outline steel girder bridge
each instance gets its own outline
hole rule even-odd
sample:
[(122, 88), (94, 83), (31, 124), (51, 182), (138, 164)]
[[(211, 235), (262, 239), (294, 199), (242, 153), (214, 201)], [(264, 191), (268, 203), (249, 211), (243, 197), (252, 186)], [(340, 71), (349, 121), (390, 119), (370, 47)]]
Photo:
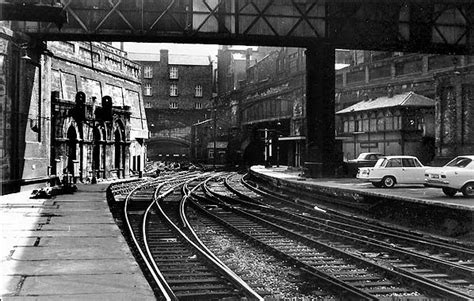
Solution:
[[(2, 19), (25, 19), (16, 23), (15, 30), (47, 39), (64, 40), (133, 41), (161, 41), (199, 43), (282, 45), (306, 46), (315, 42), (327, 42), (337, 48), (444, 53), (472, 53), (474, 44), (474, 2), (470, 0), (264, 0), (50, 0), (0, 0)], [(48, 19), (58, 25), (44, 22)]]
[(0, 0), (0, 19), (12, 21), (12, 29), (38, 40), (128, 41), (231, 44), (305, 47), (307, 63), (306, 117), (306, 160), (321, 168), (320, 174), (330, 174), (336, 151), (334, 128), (334, 48), (454, 54), (474, 54), (474, 2), (470, 0), (159, 0)]

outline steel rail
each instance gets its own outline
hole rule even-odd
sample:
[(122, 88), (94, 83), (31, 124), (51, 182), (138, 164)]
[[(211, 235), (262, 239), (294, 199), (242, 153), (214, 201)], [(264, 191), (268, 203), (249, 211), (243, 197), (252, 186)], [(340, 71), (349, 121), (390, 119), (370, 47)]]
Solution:
[[(144, 183), (134, 188), (127, 196), (125, 200), (124, 212), (126, 223), (132, 239), (135, 245), (147, 267), (154, 280), (158, 286), (166, 301), (176, 300), (171, 297), (168, 293), (167, 289), (165, 288), (167, 285), (162, 274), (157, 270), (155, 270), (153, 265), (149, 261), (146, 255), (143, 251), (135, 235), (130, 221), (128, 217), (128, 209), (127, 209), (132, 193), (140, 189), (148, 183)], [(159, 180), (156, 181), (159, 182)]]
[[(313, 276), (322, 281), (327, 285), (331, 286), (335, 286), (339, 289), (342, 290), (353, 297), (357, 297), (357, 300), (377, 300), (376, 297), (361, 290), (324, 272), (319, 271), (313, 267), (308, 265), (269, 245), (256, 238), (251, 235), (246, 233), (232, 225), (231, 225), (221, 218), (209, 212), (199, 204), (193, 200), (192, 203), (193, 205), (208, 216), (211, 217), (240, 235), (270, 250), (279, 256), (291, 261), (293, 264), (297, 264), (299, 267), (304, 269)], [(207, 189), (204, 185), (204, 189), (207, 190)]]
[[(383, 226), (370, 224), (371, 229), (365, 229), (368, 231), (372, 231), (379, 230), (385, 232), (384, 234), (396, 238), (405, 239), (403, 240), (422, 243), (428, 246), (437, 248), (442, 247), (455, 253), (461, 252), (466, 255), (474, 256), (474, 251), (465, 247), (451, 244), (441, 241), (437, 241), (417, 235), (403, 231), (399, 231), (395, 229), (391, 229)], [(275, 199), (282, 202), (290, 203), (294, 205), (303, 206), (292, 202), (291, 202), (277, 194), (266, 191), (251, 185), (242, 177), (241, 181), (243, 185), (254, 192), (267, 197)], [(331, 210), (318, 208), (317, 211), (327, 214), (329, 217), (334, 216), (341, 219), (346, 220), (349, 218)], [(358, 224), (362, 227), (367, 227), (367, 223), (363, 223), (357, 220), (351, 220), (351, 222)], [(307, 209), (317, 209), (308, 205), (303, 207)], [(337, 223), (341, 224), (340, 222), (325, 220), (328, 223)], [(341, 223), (346, 226), (350, 226), (343, 223)], [(350, 227), (356, 227), (354, 224)]]
[(389, 274), (398, 278), (405, 279), (409, 282), (415, 282), (431, 291), (435, 291), (446, 296), (448, 296), (457, 300), (471, 300), (471, 296), (466, 295), (445, 287), (437, 283), (434, 284), (431, 280), (427, 281), (425, 278), (417, 277), (413, 277), (408, 273), (401, 273), (392, 269), (385, 267), (364, 259), (360, 257), (343, 251), (337, 248), (323, 244), (311, 238), (306, 237), (296, 233), (291, 229), (289, 229), (273, 222), (268, 221), (260, 217), (254, 212), (248, 212), (245, 210), (237, 208), (234, 206), (230, 206), (219, 200), (219, 195), (215, 192), (213, 192), (209, 190), (210, 194), (217, 198), (223, 206), (225, 206), (231, 210), (237, 212), (254, 219), (269, 226), (285, 233), (298, 239), (301, 239), (311, 244), (319, 246), (329, 250), (333, 252), (363, 263), (367, 266), (370, 266), (379, 270), (386, 274)]
[[(220, 269), (227, 277), (227, 278), (237, 286), (244, 290), (248, 295), (250, 297), (263, 301), (264, 299), (254, 291), (239, 277), (232, 272), (224, 265), (220, 261), (216, 261), (215, 259), (202, 249), (187, 236), (169, 217), (164, 211), (160, 203), (163, 199), (184, 183), (180, 183), (175, 185), (174, 185), (165, 192), (155, 196), (153, 203), (154, 205), (155, 203), (162, 216), (166, 219), (167, 223), (173, 227), (180, 235), (189, 244), (212, 264)], [(196, 180), (203, 177), (202, 175), (196, 177), (189, 180), (189, 181)], [(151, 251), (148, 255), (151, 256)], [(149, 251), (149, 248), (146, 249)]]
[(237, 279), (240, 284), (248, 291), (250, 295), (258, 300), (265, 300), (257, 293), (244, 281), (236, 274), (224, 263), (210, 250), (207, 247), (198, 236), (186, 217), (185, 210), (185, 205), (187, 200), (192, 198), (191, 194), (203, 184), (210, 179), (206, 179), (194, 187), (190, 190), (188, 192), (182, 199), (180, 203), (180, 214), (184, 227), (188, 229), (188, 230), (196, 241), (205, 252), (209, 254), (209, 256), (213, 257), (215, 261), (219, 263), (223, 269), (227, 270), (229, 274), (233, 275), (234, 278)]

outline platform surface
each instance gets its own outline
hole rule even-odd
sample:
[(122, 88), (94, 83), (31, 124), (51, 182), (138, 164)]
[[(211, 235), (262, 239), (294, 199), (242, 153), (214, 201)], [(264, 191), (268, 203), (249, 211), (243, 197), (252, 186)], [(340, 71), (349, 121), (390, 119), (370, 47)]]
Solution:
[(308, 189), (319, 186), (326, 187), (330, 187), (336, 189), (383, 197), (396, 200), (398, 199), (406, 201), (456, 209), (474, 211), (474, 198), (466, 198), (460, 192), (453, 197), (449, 197), (445, 195), (440, 188), (429, 188), (422, 185), (397, 185), (393, 188), (376, 188), (370, 183), (359, 180), (355, 178), (330, 178), (332, 179), (322, 178), (314, 179), (301, 176), (301, 171), (290, 170), (285, 166), (276, 167), (252, 166), (251, 171), (258, 174), (271, 178), (287, 181), (294, 184)]
[(78, 185), (78, 191), (73, 194), (65, 194), (56, 196), (51, 199), (30, 199), (31, 191), (0, 196), (0, 300), (156, 300), (153, 292), (135, 260), (122, 234), (114, 220), (107, 204), (105, 191), (109, 183), (92, 185)]

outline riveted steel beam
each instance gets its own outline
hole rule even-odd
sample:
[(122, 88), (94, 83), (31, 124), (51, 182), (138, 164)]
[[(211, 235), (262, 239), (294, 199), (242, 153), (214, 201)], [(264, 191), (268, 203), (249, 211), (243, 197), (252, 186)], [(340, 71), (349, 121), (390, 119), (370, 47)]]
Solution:
[(37, 35), (45, 39), (71, 40), (160, 41), (195, 43), (245, 44), (301, 46), (318, 43), (329, 43), (338, 48), (378, 50), (470, 54), (474, 54), (474, 3), (469, 0), (275, 0), (173, 0), (163, 1), (141, 0), (61, 0), (62, 10), (70, 16), (69, 22), (60, 29), (43, 22), (17, 22), (14, 29), (33, 35)]

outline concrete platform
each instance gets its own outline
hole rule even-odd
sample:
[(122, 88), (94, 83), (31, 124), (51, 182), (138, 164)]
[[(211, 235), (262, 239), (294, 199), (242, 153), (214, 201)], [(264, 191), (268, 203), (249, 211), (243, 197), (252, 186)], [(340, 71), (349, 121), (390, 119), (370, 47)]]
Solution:
[(78, 185), (78, 193), (59, 195), (51, 199), (30, 199), (31, 190), (0, 197), (0, 300), (156, 300), (152, 290), (142, 273), (109, 210), (105, 193), (108, 184), (98, 184), (94, 185)]
[(465, 198), (460, 192), (454, 197), (445, 196), (440, 188), (427, 188), (422, 185), (398, 185), (391, 189), (374, 187), (371, 183), (363, 182), (355, 178), (311, 179), (300, 176), (300, 171), (289, 170), (286, 166), (267, 168), (263, 166), (252, 166), (249, 173), (279, 188), (302, 192), (309, 196), (312, 192), (340, 197), (347, 203), (352, 202), (356, 204), (366, 205), (368, 213), (374, 215), (378, 214), (393, 215), (398, 212), (398, 218), (404, 218), (408, 224), (416, 225), (423, 228), (424, 224), (426, 229), (450, 236), (454, 236), (460, 233), (471, 237), (474, 230), (474, 198)]

